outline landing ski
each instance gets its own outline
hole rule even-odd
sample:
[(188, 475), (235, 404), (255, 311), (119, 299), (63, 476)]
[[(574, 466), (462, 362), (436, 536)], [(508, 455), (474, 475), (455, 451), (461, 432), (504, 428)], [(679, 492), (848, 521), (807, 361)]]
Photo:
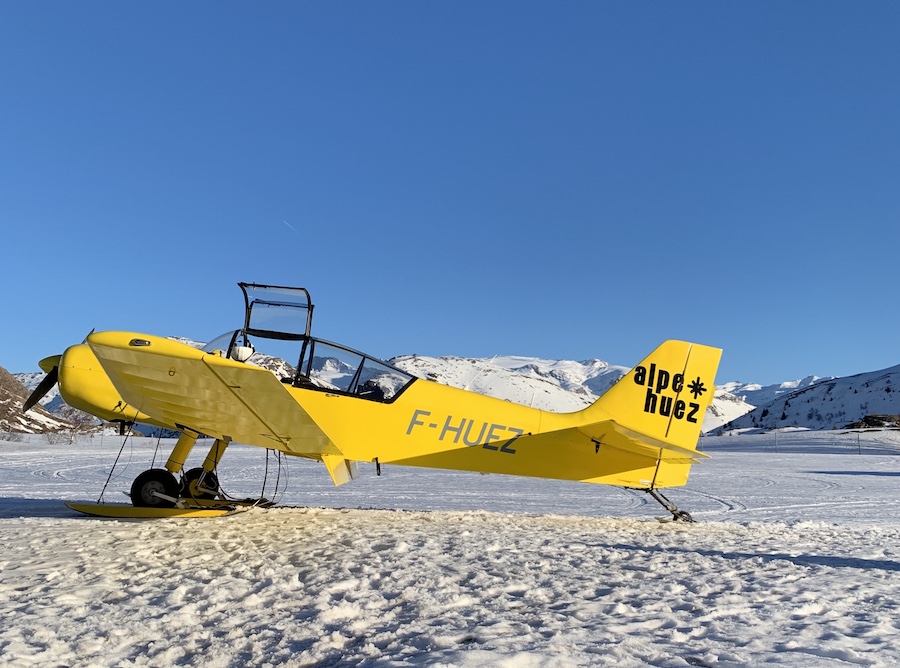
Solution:
[(231, 514), (249, 509), (250, 505), (236, 504), (221, 505), (213, 507), (136, 507), (130, 504), (118, 503), (96, 503), (73, 501), (65, 501), (65, 505), (71, 509), (91, 516), (108, 518), (141, 519), (183, 517), (217, 517)]

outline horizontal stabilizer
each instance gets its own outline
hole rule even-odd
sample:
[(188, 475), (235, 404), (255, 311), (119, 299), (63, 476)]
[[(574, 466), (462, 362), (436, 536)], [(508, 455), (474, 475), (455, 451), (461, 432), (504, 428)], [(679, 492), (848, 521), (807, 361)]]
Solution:
[(653, 437), (622, 425), (613, 420), (609, 420), (601, 422), (582, 426), (577, 429), (604, 447), (611, 447), (641, 455), (669, 461), (695, 462), (699, 459), (710, 458), (706, 454), (691, 448), (682, 447)]

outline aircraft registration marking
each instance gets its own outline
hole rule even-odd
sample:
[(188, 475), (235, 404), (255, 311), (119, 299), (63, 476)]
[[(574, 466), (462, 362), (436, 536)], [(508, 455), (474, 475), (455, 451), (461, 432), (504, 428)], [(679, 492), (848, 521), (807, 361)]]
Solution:
[[(510, 446), (524, 434), (524, 430), (514, 427), (484, 421), (475, 429), (476, 421), (465, 417), (457, 418), (451, 415), (447, 416), (442, 425), (440, 421), (434, 422), (424, 420), (433, 414), (429, 411), (420, 409), (414, 409), (406, 434), (410, 435), (415, 427), (422, 427), (440, 432), (437, 440), (442, 441), (451, 436), (454, 444), (459, 443), (461, 437), (463, 445), (470, 447), (480, 447), (484, 449), (511, 454), (516, 454), (516, 450)], [(508, 433), (514, 434), (510, 439)]]

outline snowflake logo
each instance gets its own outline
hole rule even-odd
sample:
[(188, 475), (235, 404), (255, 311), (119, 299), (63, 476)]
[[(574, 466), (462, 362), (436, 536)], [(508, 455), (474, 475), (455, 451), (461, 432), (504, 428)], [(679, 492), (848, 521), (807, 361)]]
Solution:
[(689, 386), (689, 389), (695, 400), (706, 391), (705, 386), (698, 375), (696, 380), (692, 381)]

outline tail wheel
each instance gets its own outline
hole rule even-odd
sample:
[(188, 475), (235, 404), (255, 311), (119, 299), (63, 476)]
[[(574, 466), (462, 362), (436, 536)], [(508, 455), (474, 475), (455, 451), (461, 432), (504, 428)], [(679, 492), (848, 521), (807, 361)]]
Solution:
[(177, 499), (179, 494), (179, 484), (176, 478), (168, 471), (164, 469), (150, 469), (137, 476), (131, 487), (131, 496), (132, 504), (137, 507), (173, 507), (176, 503), (167, 498)]
[[(183, 475), (180, 495), (185, 498), (202, 499), (214, 499), (218, 496), (219, 488), (218, 478), (214, 472), (207, 472), (203, 477), (204, 469), (199, 467), (190, 469)], [(199, 480), (203, 476), (202, 485)]]

